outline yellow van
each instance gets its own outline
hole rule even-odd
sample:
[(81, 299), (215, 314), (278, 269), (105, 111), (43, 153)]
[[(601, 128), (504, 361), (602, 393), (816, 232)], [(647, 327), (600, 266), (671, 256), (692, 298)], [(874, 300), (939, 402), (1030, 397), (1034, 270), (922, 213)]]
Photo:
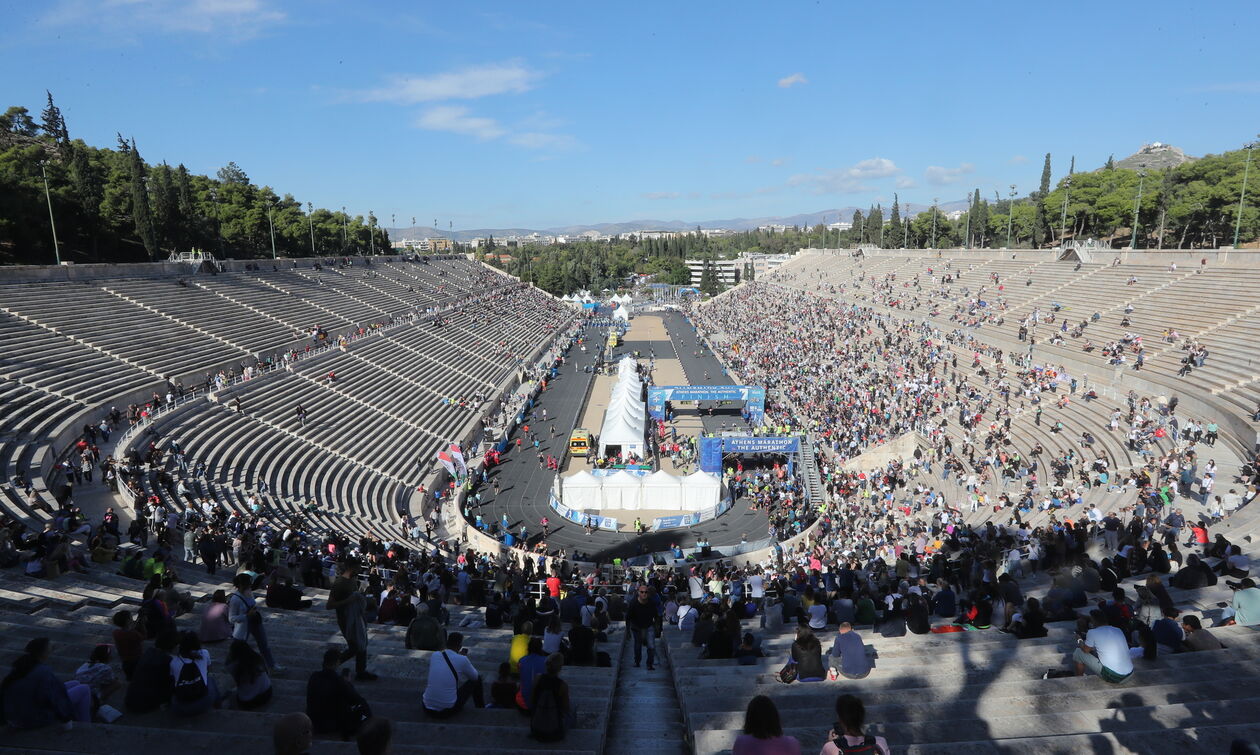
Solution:
[(593, 447), (593, 437), (590, 431), (583, 429), (575, 429), (571, 434), (569, 440), (569, 451), (572, 456), (577, 457), (585, 457), (589, 455)]

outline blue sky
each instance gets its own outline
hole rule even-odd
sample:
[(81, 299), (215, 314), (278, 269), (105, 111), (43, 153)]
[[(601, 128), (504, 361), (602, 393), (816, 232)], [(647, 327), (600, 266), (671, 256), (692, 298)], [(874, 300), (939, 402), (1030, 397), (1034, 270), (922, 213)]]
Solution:
[(1255, 52), (1253, 3), (1072, 2), (984, 4), (793, 2), (453, 3), (244, 0), (0, 0), (0, 105), (22, 104), (38, 112), (49, 88), (66, 114), (72, 136), (109, 147), (116, 131), (134, 137), (147, 161), (181, 162), (203, 173), (235, 160), (254, 180), (318, 205), (363, 212), (455, 228), (544, 227), (649, 218), (689, 220), (786, 215), (893, 199), (926, 203), (959, 199), (977, 185), (987, 196), (1015, 182), (1022, 193), (1038, 182), (1043, 154), (1052, 152), (1056, 181), (1073, 153), (1084, 170), (1132, 153), (1146, 141), (1170, 142), (1195, 155), (1238, 148), (1260, 125), (1260, 60)]

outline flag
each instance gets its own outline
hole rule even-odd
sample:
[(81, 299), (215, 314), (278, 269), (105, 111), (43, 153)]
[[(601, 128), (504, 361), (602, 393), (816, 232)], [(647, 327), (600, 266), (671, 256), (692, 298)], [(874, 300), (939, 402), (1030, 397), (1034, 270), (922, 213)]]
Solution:
[(452, 442), (448, 448), (447, 452), (454, 462), (459, 471), (460, 476), (467, 475), (467, 466), (460, 446)]
[(450, 454), (446, 451), (441, 451), (435, 456), (453, 479), (458, 477), (454, 461)]

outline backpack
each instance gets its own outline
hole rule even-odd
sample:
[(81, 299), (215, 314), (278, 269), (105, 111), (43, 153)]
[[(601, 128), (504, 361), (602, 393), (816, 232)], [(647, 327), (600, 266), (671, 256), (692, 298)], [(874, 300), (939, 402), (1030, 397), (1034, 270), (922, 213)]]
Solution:
[(184, 703), (194, 703), (205, 697), (209, 692), (205, 679), (196, 663), (183, 658), (183, 664), (176, 679), (173, 696), (176, 701)]
[(535, 739), (543, 742), (560, 740), (564, 737), (568, 724), (566, 712), (561, 709), (556, 683), (548, 683), (549, 678), (539, 678), (541, 688), (537, 694), (534, 706), (530, 712), (530, 735)]
[(845, 737), (841, 736), (832, 741), (841, 755), (883, 755), (883, 752), (877, 743), (875, 737), (870, 735), (866, 735), (863, 742), (856, 745), (848, 745)]

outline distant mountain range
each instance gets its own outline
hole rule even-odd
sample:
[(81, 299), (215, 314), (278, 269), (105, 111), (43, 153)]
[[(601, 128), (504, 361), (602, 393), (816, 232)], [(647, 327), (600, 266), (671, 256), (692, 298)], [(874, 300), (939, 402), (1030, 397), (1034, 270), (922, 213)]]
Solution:
[[(751, 218), (734, 218), (691, 221), (649, 219), (534, 229), (524, 228), (485, 228), (454, 231), (423, 227), (387, 228), (391, 239), (450, 238), (456, 241), (468, 241), (475, 238), (525, 236), (535, 233), (548, 236), (575, 236), (591, 230), (604, 235), (619, 235), (649, 230), (668, 231), (688, 231), (697, 228), (743, 231), (769, 225), (798, 226), (805, 227), (840, 221), (851, 221), (854, 212), (859, 209), (865, 213), (868, 208), (850, 206), (788, 216), (771, 216)], [(1114, 162), (1117, 168), (1133, 170), (1164, 170), (1195, 159), (1174, 146), (1156, 142), (1145, 145), (1134, 154)], [(939, 209), (946, 213), (969, 208), (970, 200), (965, 197), (958, 200), (941, 203)], [(902, 215), (913, 215), (930, 209), (930, 205), (909, 203), (901, 207)], [(885, 206), (885, 219), (889, 209)]]
[[(707, 229), (719, 228), (737, 231), (752, 230), (765, 225), (806, 226), (851, 220), (854, 212), (860, 209), (864, 214), (868, 208), (850, 206), (788, 216), (770, 216), (754, 218), (735, 218), (693, 221), (644, 219), (621, 222), (533, 229), (525, 228), (488, 228), (451, 231), (428, 227), (387, 228), (391, 239), (400, 240), (427, 238), (450, 238), (456, 241), (468, 241), (474, 238), (524, 236), (534, 233), (551, 236), (559, 235), (574, 236), (591, 230), (606, 235), (627, 234), (646, 230), (677, 231), (694, 230), (697, 226)], [(969, 202), (965, 199), (941, 203), (938, 208), (943, 212), (967, 209)], [(929, 210), (931, 206), (910, 203), (901, 205), (902, 214), (915, 214)], [(890, 207), (886, 206), (884, 210), (886, 219)]]

